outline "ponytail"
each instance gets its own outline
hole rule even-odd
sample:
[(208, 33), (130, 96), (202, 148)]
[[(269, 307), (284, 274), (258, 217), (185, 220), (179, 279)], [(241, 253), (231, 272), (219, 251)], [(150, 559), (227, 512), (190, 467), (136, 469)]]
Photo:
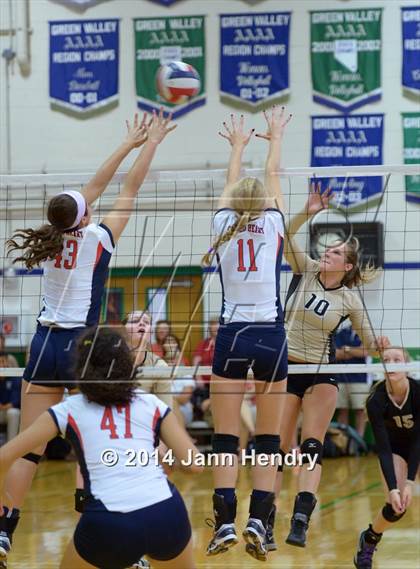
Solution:
[[(37, 229), (18, 229), (6, 243), (8, 249), (7, 255), (14, 251), (24, 251), (24, 254), (13, 260), (13, 264), (22, 260), (28, 270), (32, 270), (36, 266), (46, 260), (53, 259), (62, 252), (63, 246), (63, 233), (67, 228), (71, 227), (78, 213), (78, 206), (74, 198), (69, 195), (62, 193), (52, 198), (49, 202), (47, 216), (49, 223)], [(21, 239), (24, 241), (20, 245), (15, 239)]]
[[(63, 248), (63, 233), (53, 225), (46, 224), (36, 230), (30, 229), (18, 229), (6, 243), (8, 248), (7, 255), (14, 251), (23, 250), (23, 255), (14, 259), (13, 264), (22, 261), (28, 270), (31, 270), (42, 262), (51, 259), (55, 258), (57, 254), (61, 253)], [(23, 239), (20, 245), (15, 239)]]
[(203, 266), (210, 266), (215, 255), (220, 246), (229, 241), (237, 235), (242, 229), (246, 228), (248, 224), (255, 216), (252, 216), (250, 212), (248, 212), (241, 215), (230, 228), (216, 239), (207, 253), (203, 256), (201, 261)]

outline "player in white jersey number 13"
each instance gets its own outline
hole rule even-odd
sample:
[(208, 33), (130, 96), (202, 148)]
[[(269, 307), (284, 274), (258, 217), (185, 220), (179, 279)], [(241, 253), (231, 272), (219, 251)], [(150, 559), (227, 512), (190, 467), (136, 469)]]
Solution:
[[(8, 242), (9, 252), (18, 251), (22, 254), (13, 261), (22, 261), (29, 270), (39, 265), (44, 269), (42, 307), (38, 320), (37, 330), (32, 340), (29, 361), (25, 370), (22, 384), (21, 431), (29, 426), (42, 412), (62, 399), (65, 388), (72, 389), (74, 382), (71, 372), (74, 346), (78, 336), (88, 326), (95, 325), (99, 319), (101, 300), (112, 252), (131, 215), (138, 190), (146, 175), (159, 144), (174, 127), (169, 126), (170, 117), (166, 120), (161, 112), (146, 123), (146, 115), (140, 125), (137, 116), (132, 127), (127, 123), (128, 134), (126, 139), (101, 167), (93, 178), (80, 192), (66, 191), (52, 198), (48, 205), (48, 223), (39, 228), (17, 230)], [(0, 566), (5, 567), (12, 536), (18, 522), (20, 510), (45, 447), (39, 446), (12, 465), (6, 481), (6, 493), (4, 513), (0, 518)], [(123, 187), (111, 210), (99, 225), (91, 223), (92, 212), (91, 205), (105, 190), (123, 159), (135, 148), (140, 145), (142, 149), (125, 179)]]

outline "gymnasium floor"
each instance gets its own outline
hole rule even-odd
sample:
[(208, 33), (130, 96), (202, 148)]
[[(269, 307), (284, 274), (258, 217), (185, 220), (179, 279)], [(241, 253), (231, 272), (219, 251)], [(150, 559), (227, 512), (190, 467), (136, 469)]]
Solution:
[[(318, 507), (313, 516), (308, 545), (305, 550), (296, 549), (283, 543), (288, 529), (288, 521), (296, 488), (296, 477), (289, 471), (286, 480), (286, 488), (282, 494), (284, 508), (280, 508), (276, 533), (279, 549), (271, 553), (267, 563), (260, 563), (245, 554), (242, 542), (226, 554), (211, 558), (205, 557), (205, 550), (211, 531), (205, 524), (205, 518), (211, 517), (211, 473), (208, 468), (202, 475), (194, 476), (178, 473), (172, 478), (181, 491), (187, 504), (194, 530), (197, 567), (205, 569), (218, 568), (316, 569), (321, 568), (341, 569), (353, 567), (352, 558), (360, 529), (364, 528), (384, 502), (376, 458), (360, 458), (326, 459)], [(72, 511), (75, 463), (50, 460), (41, 464), (34, 485), (25, 505), (24, 515), (15, 539), (14, 554), (9, 563), (9, 569), (49, 569), (58, 568), (61, 554), (72, 532), (76, 518)], [(420, 484), (416, 485), (411, 510), (402, 521), (386, 534), (376, 555), (375, 569), (420, 569)], [(244, 525), (247, 517), (248, 498), (250, 490), (250, 471), (243, 468), (239, 482), (238, 529)]]

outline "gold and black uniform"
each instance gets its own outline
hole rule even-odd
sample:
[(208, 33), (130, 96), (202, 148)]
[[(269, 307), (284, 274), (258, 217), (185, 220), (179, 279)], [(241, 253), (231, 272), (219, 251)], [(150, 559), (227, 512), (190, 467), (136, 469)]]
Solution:
[[(325, 288), (319, 278), (319, 262), (313, 260), (301, 252), (299, 263), (292, 267), (294, 274), (287, 293), (285, 304), (285, 321), (288, 343), (288, 354), (301, 362), (317, 364), (335, 363), (335, 352), (333, 344), (333, 336), (340, 324), (348, 318), (351, 322), (353, 328), (366, 348), (372, 348), (375, 344), (375, 339), (361, 295), (357, 288), (351, 289), (343, 285), (333, 288)], [(330, 374), (289, 374), (288, 379), (288, 391), (302, 398), (307, 388), (320, 383), (328, 383), (337, 386), (336, 378)], [(289, 361), (289, 365), (293, 365), (293, 361)]]

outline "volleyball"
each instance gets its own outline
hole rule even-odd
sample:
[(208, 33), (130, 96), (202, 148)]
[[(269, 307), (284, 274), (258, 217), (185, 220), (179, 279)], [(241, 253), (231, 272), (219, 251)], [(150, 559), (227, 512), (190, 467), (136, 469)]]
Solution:
[(174, 61), (165, 64), (160, 67), (157, 73), (156, 78), (157, 89), (161, 97), (166, 101), (173, 104), (178, 104), (186, 102), (199, 93), (201, 83), (199, 74), (194, 67), (187, 63), (179, 61)]

